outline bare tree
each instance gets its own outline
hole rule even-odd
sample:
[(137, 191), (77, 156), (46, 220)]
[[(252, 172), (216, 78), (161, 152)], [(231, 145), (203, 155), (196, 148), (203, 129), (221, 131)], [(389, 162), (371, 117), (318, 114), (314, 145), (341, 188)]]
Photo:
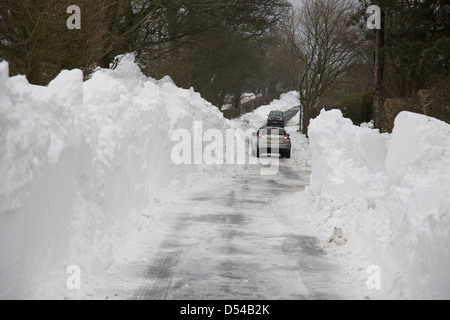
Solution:
[(293, 68), (299, 68), (297, 62), (300, 61), (300, 69), (296, 70), (298, 75), (298, 87), (303, 110), (300, 121), (300, 130), (306, 134), (311, 110), (317, 107), (322, 96), (335, 85), (346, 69), (354, 60), (358, 53), (354, 49), (360, 39), (357, 30), (348, 24), (352, 11), (352, 2), (345, 0), (306, 0), (300, 8), (293, 9), (285, 27), (290, 54), (293, 60)]
[(106, 68), (117, 65), (115, 57), (127, 52), (135, 52), (142, 70), (148, 75), (160, 77), (167, 74), (182, 85), (194, 87), (214, 100), (217, 96), (239, 91), (259, 76), (261, 61), (258, 45), (283, 18), (291, 4), (285, 0), (103, 0), (78, 0), (74, 3), (81, 9), (81, 29), (73, 30), (67, 28), (66, 22), (69, 16), (66, 10), (72, 4), (73, 0), (29, 0), (25, 1), (9, 0), (0, 0), (0, 60), (9, 61), (11, 75), (25, 74), (31, 83), (45, 85), (63, 69), (82, 68), (86, 77), (98, 66)]
[(242, 90), (258, 87), (263, 78), (262, 69), (266, 68), (263, 59), (264, 52), (262, 48), (263, 44), (267, 43), (272, 31), (284, 18), (291, 5), (285, 0), (167, 0), (162, 1), (151, 22), (147, 23), (137, 43), (140, 47), (138, 57), (145, 74), (158, 78), (165, 74), (169, 74), (177, 84), (183, 87), (193, 87), (212, 102), (220, 106), (225, 96), (232, 95), (239, 97)]
[(22, 74), (26, 75), (29, 81), (34, 84), (45, 85), (63, 69), (81, 68), (87, 76), (101, 61), (104, 55), (115, 42), (116, 37), (109, 25), (120, 25), (120, 19), (111, 22), (110, 14), (111, 8), (120, 4), (125, 8), (126, 0), (80, 0), (76, 3), (81, 9), (81, 30), (68, 30), (66, 23), (69, 16), (66, 9), (74, 2), (70, 0), (31, 0), (27, 1), (1, 0), (0, 5), (0, 59), (9, 62), (11, 75)]

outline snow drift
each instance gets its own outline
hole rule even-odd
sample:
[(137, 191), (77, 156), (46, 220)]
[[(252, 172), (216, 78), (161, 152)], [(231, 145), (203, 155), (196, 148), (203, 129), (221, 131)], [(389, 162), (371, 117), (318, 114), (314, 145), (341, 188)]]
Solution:
[(238, 120), (248, 124), (255, 128), (259, 128), (267, 124), (267, 117), (271, 110), (278, 110), (284, 112), (292, 108), (300, 105), (299, 98), (299, 93), (295, 91), (285, 93), (281, 94), (280, 99), (274, 99), (271, 103), (267, 105), (261, 106), (250, 113), (245, 114), (238, 119)]
[(392, 135), (382, 135), (376, 130), (353, 126), (350, 120), (344, 119), (340, 111), (333, 110), (328, 112), (323, 111), (319, 117), (311, 121), (309, 132), (312, 152), (312, 168), (311, 185), (308, 189), (310, 205), (315, 208), (314, 212), (321, 219), (314, 218), (325, 242), (332, 244), (334, 239), (329, 237), (337, 229), (342, 231), (346, 241), (342, 242), (343, 246), (334, 248), (339, 256), (349, 262), (349, 272), (359, 273), (362, 286), (369, 276), (365, 270), (374, 265), (380, 268), (382, 290), (364, 291), (368, 298), (450, 299), (450, 256), (449, 252), (450, 236), (450, 125), (432, 118), (407, 112), (398, 115)]
[(176, 87), (168, 77), (158, 81), (145, 77), (135, 63), (133, 55), (125, 55), (116, 70), (97, 70), (88, 81), (83, 82), (81, 70), (64, 71), (46, 87), (30, 85), (24, 76), (8, 77), (8, 63), (0, 62), (0, 295), (0, 299), (20, 298), (62, 298), (66, 293), (67, 266), (80, 265), (86, 286), (118, 258), (121, 243), (128, 233), (146, 229), (158, 217), (158, 205), (174, 197), (195, 181), (196, 173), (202, 174), (201, 166), (175, 166), (171, 160), (171, 132), (178, 128), (192, 129), (193, 121), (204, 121), (204, 128), (223, 128), (228, 124), (218, 109), (202, 99), (198, 93)]

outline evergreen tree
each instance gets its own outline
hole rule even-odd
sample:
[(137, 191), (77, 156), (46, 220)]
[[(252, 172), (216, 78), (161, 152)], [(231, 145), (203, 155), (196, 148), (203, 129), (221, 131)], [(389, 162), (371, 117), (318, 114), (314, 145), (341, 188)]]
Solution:
[[(385, 74), (385, 89), (386, 97), (405, 97), (427, 87), (434, 81), (449, 77), (450, 73), (450, 19), (450, 3), (446, 0), (379, 0), (373, 3), (379, 5), (385, 14), (385, 43), (382, 55), (386, 67)], [(366, 0), (360, 1), (365, 8), (371, 3)]]

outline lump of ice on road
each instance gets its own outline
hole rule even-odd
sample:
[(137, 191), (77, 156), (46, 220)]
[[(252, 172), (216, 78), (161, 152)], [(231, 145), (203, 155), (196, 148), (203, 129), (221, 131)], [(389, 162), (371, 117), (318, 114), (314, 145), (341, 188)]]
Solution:
[(333, 232), (333, 233), (327, 241), (328, 244), (335, 244), (339, 246), (345, 245), (346, 244), (348, 240), (347, 239), (344, 235), (344, 231), (342, 228), (334, 227)]

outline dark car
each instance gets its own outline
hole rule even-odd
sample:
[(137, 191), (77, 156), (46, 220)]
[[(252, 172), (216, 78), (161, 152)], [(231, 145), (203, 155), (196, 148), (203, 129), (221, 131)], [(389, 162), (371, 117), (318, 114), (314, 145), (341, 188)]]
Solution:
[(262, 154), (266, 153), (269, 154), (276, 152), (279, 153), (281, 157), (291, 158), (291, 141), (290, 136), (283, 128), (277, 127), (263, 127), (258, 130), (256, 137), (256, 155), (259, 159), (261, 153)]
[(284, 113), (281, 111), (276, 111), (274, 110), (269, 113), (267, 120), (267, 126), (271, 126), (284, 128), (285, 126), (285, 120)]

